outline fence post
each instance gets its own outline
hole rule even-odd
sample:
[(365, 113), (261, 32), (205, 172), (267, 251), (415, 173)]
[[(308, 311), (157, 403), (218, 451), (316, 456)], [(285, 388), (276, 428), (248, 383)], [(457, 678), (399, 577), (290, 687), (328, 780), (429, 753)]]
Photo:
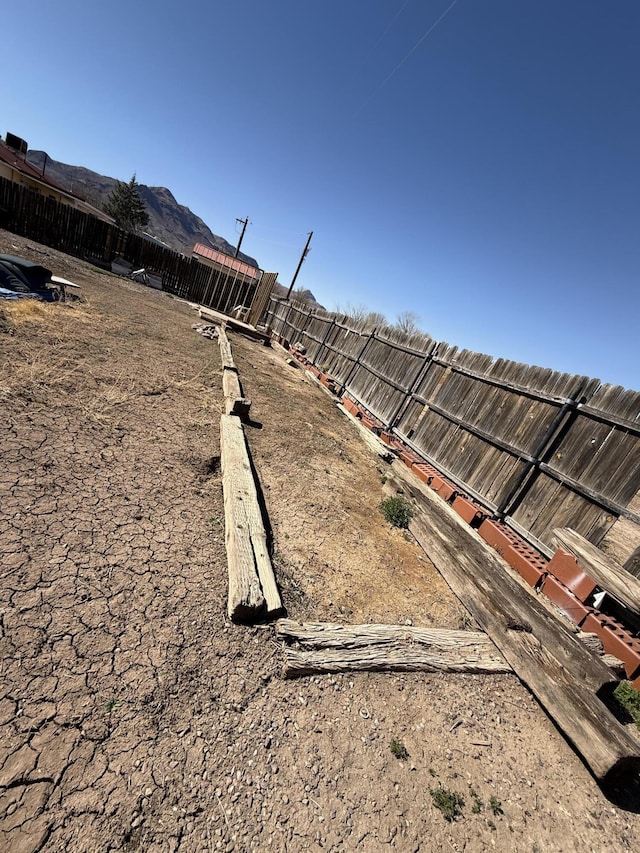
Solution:
[(271, 326), (274, 324), (270, 321), (270, 317), (273, 318), (276, 316), (272, 308), (272, 299), (273, 298), (269, 297), (266, 308), (266, 325)]
[(309, 308), (309, 312), (306, 317), (306, 321), (300, 331), (300, 335), (303, 335), (309, 325), (310, 322), (313, 315), (313, 313), (311, 308)]
[(522, 502), (533, 483), (533, 479), (530, 475), (539, 470), (538, 466), (558, 438), (565, 435), (574, 423), (578, 402), (585, 389), (585, 385), (581, 384), (561, 407), (554, 419), (531, 454), (532, 460), (526, 464), (523, 470), (498, 504), (493, 517), (502, 519), (516, 509)]
[(281, 330), (279, 334), (284, 340), (289, 341), (289, 315), (293, 307), (291, 303), (287, 303), (287, 308), (286, 313), (284, 317), (281, 321)]
[(372, 331), (367, 338), (351, 368), (343, 384), (343, 390), (348, 392), (348, 385), (361, 362), (361, 361), (371, 341), (375, 338), (377, 327), (372, 330)]
[(400, 422), (417, 388), (423, 380), (432, 363), (432, 359), (439, 344), (434, 341), (429, 349), (425, 354), (424, 360), (414, 380), (393, 415), (389, 420), (388, 428), (392, 431)]
[(331, 332), (335, 324), (335, 320), (333, 317), (328, 325), (328, 327), (321, 344), (316, 355), (315, 363), (319, 366), (320, 362), (320, 358), (322, 350), (326, 348), (326, 343)]
[(215, 270), (212, 266), (210, 272), (210, 273), (207, 281), (205, 285), (202, 300), (202, 304), (206, 306), (209, 304), (207, 300), (210, 298), (212, 287), (213, 278)]
[[(307, 314), (303, 308), (298, 307), (296, 310), (300, 313), (304, 315), (305, 318), (301, 325), (301, 329), (295, 328), (293, 329), (298, 337), (298, 341), (294, 341), (287, 335), (287, 339), (290, 345), (298, 342), (302, 343), (300, 339), (303, 336), (306, 329), (309, 324), (312, 314), (311, 309)], [(289, 310), (293, 310), (293, 305), (290, 305)]]

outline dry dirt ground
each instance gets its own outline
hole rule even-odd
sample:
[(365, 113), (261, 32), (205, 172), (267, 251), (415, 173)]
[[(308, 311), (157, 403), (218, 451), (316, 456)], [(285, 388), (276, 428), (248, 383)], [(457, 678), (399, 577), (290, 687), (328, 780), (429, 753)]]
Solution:
[[(226, 566), (217, 428), (222, 404), (218, 346), (190, 330), (197, 316), (186, 304), (1, 231), (0, 250), (36, 260), (82, 285), (84, 301), (46, 306), (23, 303), (4, 306), (0, 326), (0, 411), (2, 426), (0, 470), (0, 849), (20, 853), (39, 851), (305, 851), (615, 851), (640, 849), (640, 817), (610, 804), (540, 707), (514, 676), (358, 674), (285, 681), (280, 676), (282, 654), (270, 626), (238, 627), (226, 619)], [(419, 548), (379, 515), (383, 471), (332, 402), (274, 351), (234, 335), (230, 338), (255, 423), (246, 430), (274, 531), (274, 563), (289, 615), (302, 619), (399, 622), (455, 627), (471, 623)], [(462, 817), (448, 823), (430, 795), (442, 787), (463, 797)], [(393, 738), (405, 745), (409, 757), (400, 761), (390, 751)]]

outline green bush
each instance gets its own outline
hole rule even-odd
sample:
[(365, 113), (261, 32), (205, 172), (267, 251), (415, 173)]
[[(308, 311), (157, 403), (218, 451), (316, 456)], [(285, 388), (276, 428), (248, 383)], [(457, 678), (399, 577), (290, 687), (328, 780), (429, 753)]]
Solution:
[(406, 748), (400, 740), (393, 738), (390, 743), (390, 748), (393, 755), (400, 760), (406, 760), (409, 758), (409, 754)]
[(504, 814), (501, 801), (494, 796), (491, 796), (489, 805), (494, 815), (498, 816), (499, 815)]
[(451, 822), (462, 815), (462, 809), (465, 803), (464, 798), (459, 794), (440, 785), (439, 787), (431, 790), (430, 793), (435, 806), (440, 810), (447, 821)]
[(621, 681), (614, 691), (613, 696), (617, 701), (627, 712), (633, 719), (639, 729), (640, 727), (640, 691), (634, 688), (632, 684), (628, 681)]
[(412, 509), (408, 502), (402, 497), (389, 497), (381, 502), (380, 509), (387, 520), (394, 526), (400, 528), (407, 528), (413, 515)]

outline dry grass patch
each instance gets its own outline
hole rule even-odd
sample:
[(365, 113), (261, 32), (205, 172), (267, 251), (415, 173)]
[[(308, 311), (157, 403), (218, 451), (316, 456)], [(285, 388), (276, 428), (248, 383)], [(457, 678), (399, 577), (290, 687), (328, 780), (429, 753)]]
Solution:
[(8, 303), (4, 311), (15, 327), (28, 322), (40, 322), (50, 313), (53, 306), (33, 299), (20, 299)]
[[(130, 326), (104, 314), (87, 303), (44, 303), (34, 300), (18, 300), (3, 308), (2, 322), (12, 334), (0, 337), (0, 399), (19, 397), (53, 407), (75, 406), (89, 420), (104, 422), (119, 415), (122, 408), (140, 398), (160, 396), (173, 390), (199, 393), (208, 390), (210, 369), (203, 368), (191, 375), (174, 366), (166, 350), (155, 341), (131, 337)], [(122, 347), (122, 336), (131, 338), (131, 349), (139, 354), (139, 370), (124, 369), (113, 359), (113, 352)], [(196, 421), (214, 422), (220, 414), (207, 411), (197, 413)]]

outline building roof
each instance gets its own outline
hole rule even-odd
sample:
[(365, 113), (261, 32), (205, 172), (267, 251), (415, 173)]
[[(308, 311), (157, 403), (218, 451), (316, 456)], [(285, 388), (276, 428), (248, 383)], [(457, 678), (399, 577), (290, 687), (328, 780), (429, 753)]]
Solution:
[(61, 195), (78, 203), (81, 209), (105, 221), (113, 224), (115, 220), (93, 205), (73, 193), (58, 183), (42, 173), (41, 169), (28, 161), (25, 155), (8, 145), (0, 138), (0, 161), (5, 163), (40, 186), (54, 190)]
[(259, 268), (251, 265), (239, 259), (200, 243), (194, 245), (193, 254), (227, 268), (235, 270), (244, 275), (255, 278), (258, 276)]
[(59, 184), (42, 174), (42, 170), (26, 160), (25, 155), (7, 145), (4, 141), (0, 140), (0, 161), (5, 162), (17, 171), (38, 182), (70, 197), (75, 198), (75, 196)]

